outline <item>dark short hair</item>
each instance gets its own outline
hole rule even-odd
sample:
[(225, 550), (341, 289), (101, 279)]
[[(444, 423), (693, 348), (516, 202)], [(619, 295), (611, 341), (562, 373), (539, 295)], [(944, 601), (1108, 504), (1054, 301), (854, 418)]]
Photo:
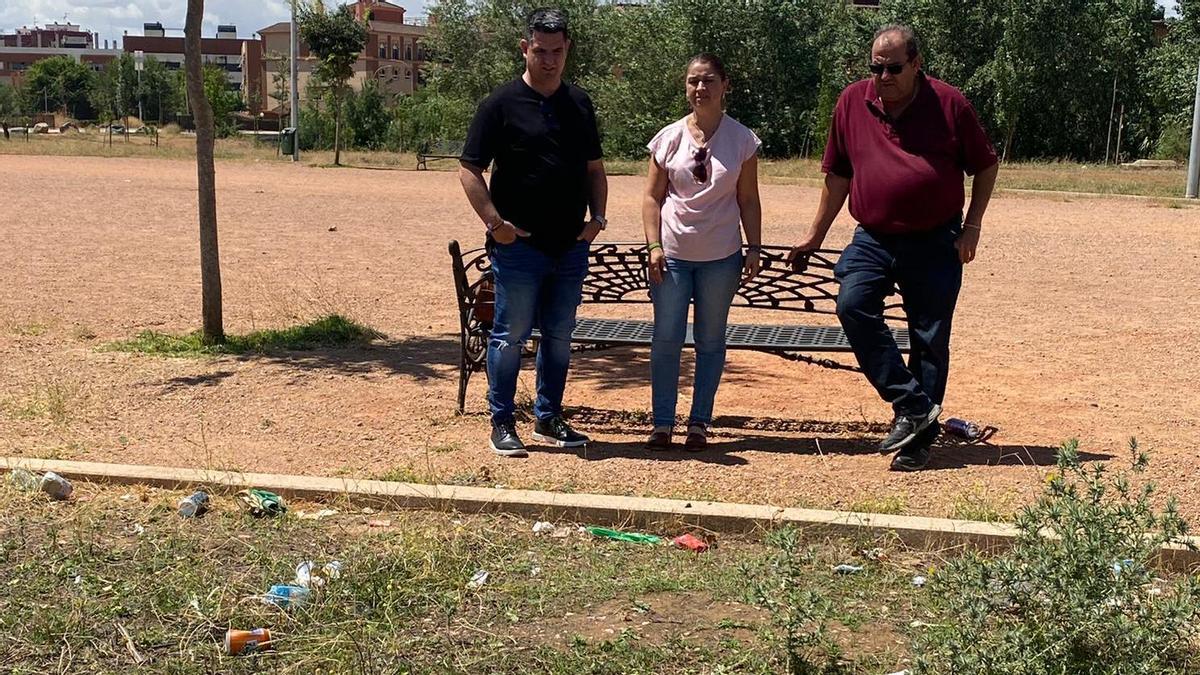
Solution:
[(907, 25), (899, 24), (889, 24), (879, 29), (876, 33), (872, 41), (872, 45), (882, 36), (889, 33), (898, 33), (905, 42), (906, 54), (909, 61), (911, 61), (920, 55), (920, 48), (919, 41), (913, 29)]
[(564, 39), (569, 39), (568, 22), (566, 13), (562, 10), (551, 8), (539, 8), (532, 11), (527, 18), (525, 36), (527, 40), (532, 40), (534, 32), (547, 34), (562, 33)]
[(687, 63), (685, 71), (690, 69), (695, 63), (702, 63), (711, 67), (723, 81), (728, 81), (729, 79), (724, 63), (717, 55), (706, 52), (702, 52), (692, 57)]

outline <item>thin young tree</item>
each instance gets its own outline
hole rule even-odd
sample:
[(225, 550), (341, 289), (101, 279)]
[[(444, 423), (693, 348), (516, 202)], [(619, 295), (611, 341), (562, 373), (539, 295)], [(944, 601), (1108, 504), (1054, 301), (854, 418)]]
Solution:
[(334, 96), (335, 118), (335, 165), (340, 165), (340, 137), (343, 103), (349, 88), (349, 81), (354, 73), (353, 67), (368, 40), (367, 18), (357, 19), (348, 5), (343, 5), (331, 12), (326, 9), (323, 0), (312, 0), (311, 4), (298, 3), (297, 14), (300, 37), (307, 45), (310, 53), (317, 57), (318, 64), (315, 70), (317, 77), (329, 87)]
[(201, 55), (201, 27), (205, 0), (188, 0), (185, 27), (185, 60), (187, 93), (196, 128), (196, 154), (198, 181), (198, 208), (199, 218), (202, 295), (203, 341), (207, 344), (216, 344), (225, 341), (222, 313), (222, 298), (217, 226), (214, 154), (214, 120), (212, 108), (204, 91), (203, 62)]

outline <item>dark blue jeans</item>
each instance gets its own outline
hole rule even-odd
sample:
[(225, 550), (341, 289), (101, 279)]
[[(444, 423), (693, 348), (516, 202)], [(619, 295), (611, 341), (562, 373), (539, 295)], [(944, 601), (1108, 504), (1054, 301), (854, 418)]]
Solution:
[(487, 369), (489, 380), (488, 400), (493, 424), (514, 422), (514, 399), (523, 348), (535, 325), (541, 333), (536, 359), (537, 395), (534, 410), (537, 419), (546, 420), (562, 414), (562, 402), (570, 359), (570, 340), (576, 321), (576, 311), (581, 299), (581, 287), (588, 270), (588, 242), (580, 241), (562, 256), (550, 256), (519, 239), (512, 244), (491, 246), (490, 258), (495, 284), (495, 315), (487, 352)]
[[(957, 219), (928, 233), (901, 235), (873, 234), (859, 226), (834, 269), (840, 284), (837, 305), (837, 314), (862, 370), (883, 399), (891, 403), (897, 415), (923, 415), (944, 399), (949, 367), (951, 323), (962, 280), (962, 264), (953, 243), (961, 232), (961, 221)], [(894, 287), (899, 289), (907, 319), (912, 349), (907, 366), (882, 317), (885, 298), (892, 293)]]

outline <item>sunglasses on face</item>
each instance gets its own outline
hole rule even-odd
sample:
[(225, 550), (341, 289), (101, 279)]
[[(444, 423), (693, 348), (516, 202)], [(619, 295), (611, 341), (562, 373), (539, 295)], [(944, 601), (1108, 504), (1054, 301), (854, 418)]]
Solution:
[(889, 64), (875, 63), (868, 64), (869, 71), (875, 75), (882, 75), (885, 70), (892, 75), (897, 75), (901, 73), (907, 64), (907, 62), (903, 63), (893, 63)]
[(702, 147), (693, 151), (692, 157), (696, 164), (692, 167), (691, 172), (697, 183), (703, 183), (707, 181), (708, 173), (706, 162), (708, 155), (708, 147)]

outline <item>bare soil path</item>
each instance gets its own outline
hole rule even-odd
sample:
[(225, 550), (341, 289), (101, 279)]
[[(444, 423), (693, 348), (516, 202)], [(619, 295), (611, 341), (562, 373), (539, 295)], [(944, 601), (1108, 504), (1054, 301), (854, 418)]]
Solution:
[[(717, 403), (717, 435), (708, 454), (651, 456), (641, 448), (649, 396), (647, 351), (627, 350), (578, 356), (566, 400), (594, 441), (584, 453), (537, 447), (528, 461), (501, 461), (487, 453), (483, 377), (474, 380), (466, 417), (455, 415), (457, 323), (446, 241), (479, 242), (481, 235), (453, 173), (311, 168), (273, 162), (219, 162), (218, 197), (227, 331), (242, 332), (342, 312), (389, 335), (371, 348), (264, 356), (178, 359), (97, 350), (145, 329), (183, 333), (200, 324), (194, 164), (180, 160), (2, 156), (0, 171), (0, 454), (488, 484), (953, 515), (1011, 509), (1041, 484), (1058, 443), (1076, 436), (1093, 459), (1123, 459), (1131, 435), (1154, 454), (1150, 476), (1182, 498), (1185, 515), (1200, 515), (1196, 490), (1200, 365), (1200, 207), (1176, 208), (1135, 199), (1000, 195), (989, 212), (979, 259), (967, 268), (956, 324), (947, 414), (999, 426), (995, 448), (941, 447), (927, 472), (895, 475), (871, 448), (890, 412), (858, 374), (825, 370), (758, 354), (732, 352)], [(763, 192), (766, 243), (789, 244), (812, 215), (818, 192), (810, 187), (765, 185)], [(611, 180), (609, 240), (636, 240), (641, 177), (618, 177)], [(830, 246), (842, 246), (851, 232), (845, 213), (830, 236)], [(532, 393), (533, 373), (526, 373), (520, 395)], [(740, 315), (739, 320), (778, 321), (779, 317)]]

